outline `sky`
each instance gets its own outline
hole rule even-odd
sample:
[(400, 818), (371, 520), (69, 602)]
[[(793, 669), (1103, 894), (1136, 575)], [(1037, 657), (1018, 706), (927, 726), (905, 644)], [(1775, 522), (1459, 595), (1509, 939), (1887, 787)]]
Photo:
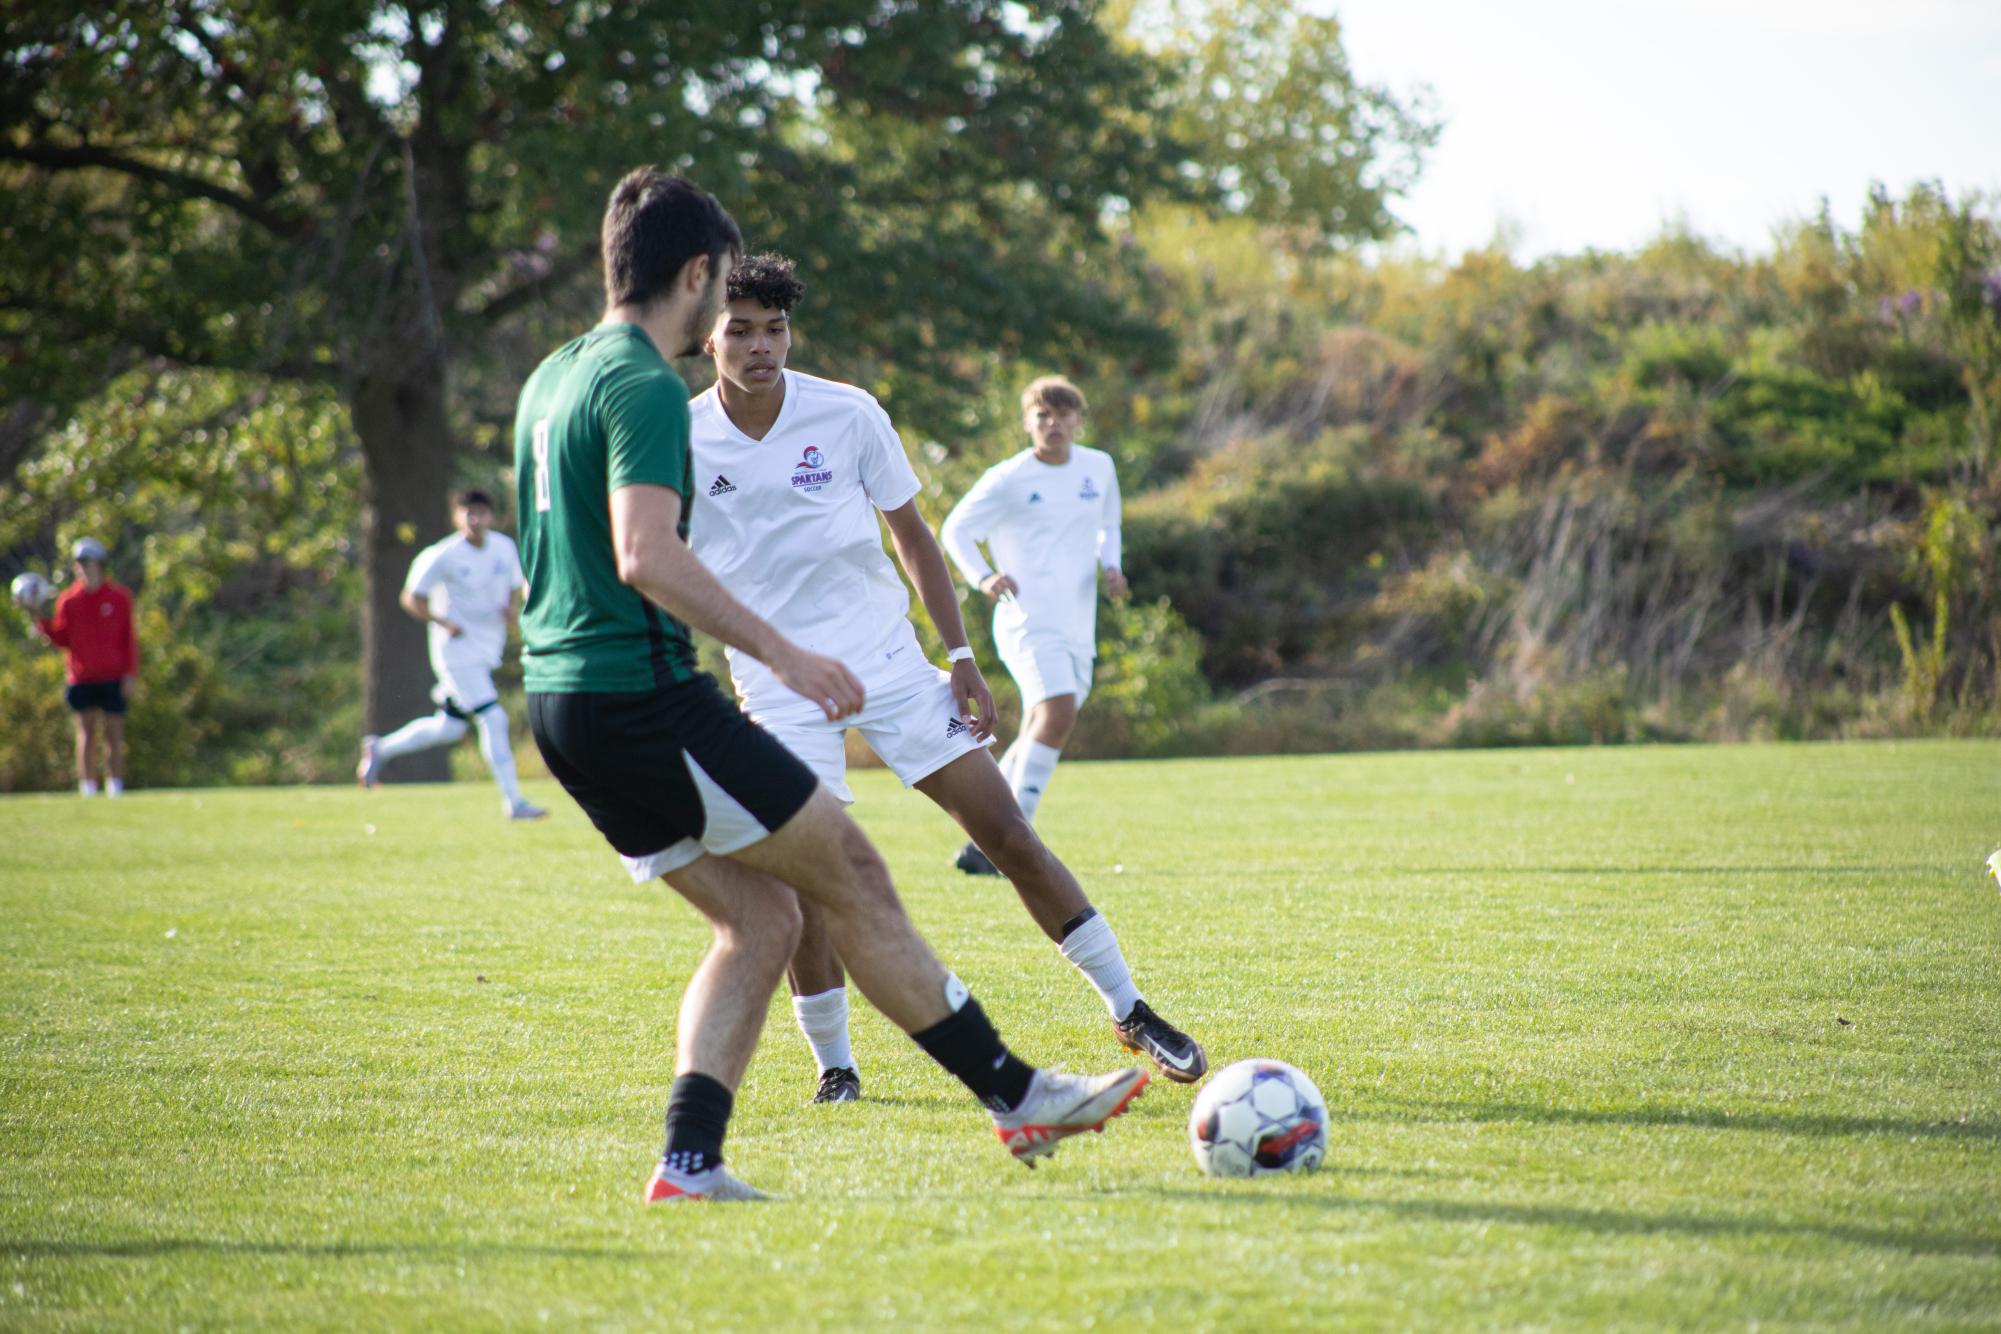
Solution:
[(1341, 18), (1346, 51), (1357, 77), (1404, 94), (1423, 84), (1446, 126), (1418, 184), (1396, 212), (1413, 228), (1416, 249), (1449, 258), (1501, 236), (1518, 259), (1597, 248), (1629, 251), (1677, 223), (1730, 249), (1769, 250), (1776, 227), (1814, 215), (1825, 197), (1838, 221), (1858, 222), (1872, 180), (1899, 194), (1920, 180), (1940, 180), (1955, 196), (1976, 189), (2001, 199), (2001, 0), (1548, 0), (1316, 0), (1315, 9)]

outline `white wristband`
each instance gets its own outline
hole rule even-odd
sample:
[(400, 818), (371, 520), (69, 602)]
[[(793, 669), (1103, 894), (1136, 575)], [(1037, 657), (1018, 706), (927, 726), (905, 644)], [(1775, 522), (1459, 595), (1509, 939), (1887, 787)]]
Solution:
[(969, 646), (963, 645), (949, 650), (946, 655), (948, 662), (971, 661), (975, 655), (973, 649)]

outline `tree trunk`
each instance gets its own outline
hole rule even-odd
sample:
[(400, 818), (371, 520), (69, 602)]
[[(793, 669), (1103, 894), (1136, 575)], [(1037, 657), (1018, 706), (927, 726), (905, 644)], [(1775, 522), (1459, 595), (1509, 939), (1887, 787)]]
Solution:
[[(425, 628), (401, 609), (398, 598), (410, 564), (421, 548), (447, 534), (452, 454), (445, 407), (445, 368), (439, 358), (392, 376), (379, 372), (358, 380), (351, 399), (352, 420), (364, 454), (363, 561), (366, 590), (363, 617), (364, 730), (381, 735), (434, 710)], [(450, 777), (449, 749), (442, 747), (399, 758), (384, 773), (388, 781), (446, 781)]]

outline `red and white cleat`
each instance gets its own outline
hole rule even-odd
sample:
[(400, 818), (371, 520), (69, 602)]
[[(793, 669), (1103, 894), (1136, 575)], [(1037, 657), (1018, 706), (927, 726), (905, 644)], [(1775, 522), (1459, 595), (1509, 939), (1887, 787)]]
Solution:
[(1036, 1070), (1026, 1098), (1013, 1112), (994, 1114), (996, 1134), (1014, 1158), (1033, 1168), (1035, 1159), (1051, 1154), (1063, 1139), (1087, 1131), (1101, 1131), (1108, 1120), (1121, 1114), (1149, 1083), (1149, 1075), (1136, 1068), (1093, 1077)]
[(644, 1202), (648, 1204), (690, 1202), (739, 1202), (767, 1200), (771, 1197), (736, 1178), (720, 1165), (693, 1175), (672, 1171), (663, 1162), (657, 1166), (644, 1194)]

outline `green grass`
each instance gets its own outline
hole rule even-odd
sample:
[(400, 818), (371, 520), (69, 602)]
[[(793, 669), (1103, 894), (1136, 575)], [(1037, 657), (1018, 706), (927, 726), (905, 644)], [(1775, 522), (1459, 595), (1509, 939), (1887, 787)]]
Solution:
[[(812, 1065), (781, 1001), (740, 1097), (729, 1156), (745, 1177), (788, 1198), (775, 1206), (643, 1210), (636, 1197), (656, 1149), (678, 988), (706, 939), (694, 915), (658, 887), (633, 888), (571, 805), (534, 828), (502, 824), (490, 788), (139, 793), (116, 805), (53, 797), (0, 800), (0, 1326), (1078, 1327), (1547, 1325), (2001, 1325), (2001, 901), (1979, 862), (2001, 836), (2001, 745), (1909, 744), (1537, 751), (1065, 766), (1041, 822), (1118, 930), (1143, 988), (1219, 1061), (1277, 1055), (1314, 1075), (1333, 1110), (1328, 1167), (1312, 1178), (1213, 1183), (1195, 1174), (1184, 1139), (1191, 1091), (1157, 1082), (1127, 1117), (1028, 1173), (1005, 1159), (974, 1104), (869, 1009), (855, 1023), (869, 1101), (808, 1109)], [(927, 802), (868, 772), (856, 811), (886, 851), (918, 923), (1028, 1058), (1090, 1070), (1118, 1063), (1101, 1007), (999, 886), (949, 871), (955, 833)]]

